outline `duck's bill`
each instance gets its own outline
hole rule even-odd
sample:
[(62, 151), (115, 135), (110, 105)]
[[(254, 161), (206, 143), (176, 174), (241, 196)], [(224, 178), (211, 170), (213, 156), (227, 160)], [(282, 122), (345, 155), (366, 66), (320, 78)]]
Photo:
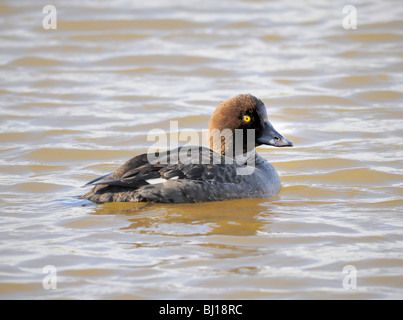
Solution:
[(260, 144), (269, 145), (277, 147), (293, 147), (293, 143), (289, 140), (285, 138), (274, 129), (270, 122), (265, 122), (265, 126), (264, 131), (262, 136), (255, 140)]

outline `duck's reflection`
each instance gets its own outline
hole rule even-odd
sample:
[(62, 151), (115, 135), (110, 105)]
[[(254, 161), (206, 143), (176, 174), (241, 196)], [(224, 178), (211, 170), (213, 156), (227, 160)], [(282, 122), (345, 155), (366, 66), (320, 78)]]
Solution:
[(261, 229), (270, 222), (270, 203), (265, 199), (244, 199), (240, 200), (191, 204), (174, 204), (170, 205), (139, 203), (110, 203), (96, 206), (91, 214), (98, 215), (126, 215), (129, 223), (127, 227), (121, 228), (124, 230), (130, 230), (137, 233), (159, 235), (182, 236), (213, 235), (222, 235), (245, 236), (255, 235)]

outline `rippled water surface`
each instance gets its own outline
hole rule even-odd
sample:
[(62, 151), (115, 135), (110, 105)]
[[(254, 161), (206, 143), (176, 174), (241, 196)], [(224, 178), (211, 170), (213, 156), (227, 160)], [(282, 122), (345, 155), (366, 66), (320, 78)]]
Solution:
[[(402, 136), (403, 92), (403, 8), (400, 1), (356, 1), (358, 29), (345, 30), (342, 26), (344, 3), (324, 1), (76, 1), (52, 1), (57, 9), (57, 30), (45, 30), (42, 25), (44, 3), (40, 1), (2, 0), (0, 7), (0, 298), (145, 299), (183, 299), (354, 298), (403, 298), (403, 148)], [(96, 205), (78, 199), (89, 189), (80, 187), (97, 176), (111, 172), (132, 156), (145, 152), (151, 146), (146, 133), (155, 128), (169, 130), (170, 120), (179, 120), (179, 130), (192, 129), (203, 132), (215, 106), (224, 99), (249, 91), (266, 102), (271, 123), (296, 145), (291, 149), (259, 148), (260, 154), (271, 161), (281, 176), (283, 187), (279, 195), (271, 199), (252, 199), (200, 204), (165, 205), (119, 204)], [(45, 291), (43, 267), (53, 265), (57, 272), (57, 289)], [(352, 265), (357, 273), (356, 290), (345, 289), (343, 267)]]

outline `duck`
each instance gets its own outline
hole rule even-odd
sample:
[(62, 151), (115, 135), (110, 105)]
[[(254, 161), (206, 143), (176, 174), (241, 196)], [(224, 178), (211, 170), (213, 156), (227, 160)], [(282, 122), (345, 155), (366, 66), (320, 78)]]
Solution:
[(113, 202), (156, 203), (193, 203), (219, 201), (247, 198), (262, 198), (271, 197), (279, 193), (281, 188), (280, 178), (274, 166), (258, 154), (255, 148), (262, 145), (277, 147), (292, 147), (293, 143), (276, 131), (268, 119), (266, 107), (263, 102), (252, 94), (241, 94), (219, 103), (212, 115), (208, 125), (207, 140), (209, 147), (203, 146), (183, 146), (162, 152), (157, 151), (140, 154), (129, 160), (112, 173), (97, 178), (84, 185), (94, 187), (80, 198), (99, 204)]

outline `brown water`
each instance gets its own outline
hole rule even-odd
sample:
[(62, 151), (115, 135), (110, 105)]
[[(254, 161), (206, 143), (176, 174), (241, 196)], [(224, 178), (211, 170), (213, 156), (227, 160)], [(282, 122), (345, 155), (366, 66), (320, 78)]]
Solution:
[[(42, 1), (1, 0), (0, 8), (0, 298), (147, 299), (217, 298), (221, 299), (314, 298), (403, 298), (403, 138), (403, 7), (400, 1), (356, 1), (358, 30), (344, 30), (342, 4), (326, 1), (94, 1), (52, 1), (57, 9), (57, 30), (45, 30), (42, 26)], [(148, 151), (147, 133), (154, 128), (169, 129), (169, 120), (178, 120), (180, 129), (193, 128), (201, 132), (218, 102), (247, 91), (265, 101), (271, 121), (277, 129), (296, 144), (293, 149), (259, 148), (259, 153), (272, 162), (281, 176), (283, 189), (275, 199), (253, 199), (201, 204), (172, 205), (92, 204), (77, 198), (87, 190), (80, 187), (89, 180), (112, 171), (130, 157)], [(356, 290), (343, 288), (343, 267), (353, 265), (357, 273)], [(57, 289), (44, 290), (45, 265), (55, 266), (57, 273)]]

